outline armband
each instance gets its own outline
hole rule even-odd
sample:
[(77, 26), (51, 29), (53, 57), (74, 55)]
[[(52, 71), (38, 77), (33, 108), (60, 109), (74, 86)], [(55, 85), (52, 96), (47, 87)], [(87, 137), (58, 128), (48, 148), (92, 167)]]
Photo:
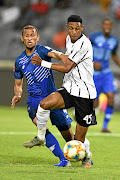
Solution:
[(42, 66), (50, 69), (52, 65), (52, 64), (53, 63), (42, 60), (41, 65)]

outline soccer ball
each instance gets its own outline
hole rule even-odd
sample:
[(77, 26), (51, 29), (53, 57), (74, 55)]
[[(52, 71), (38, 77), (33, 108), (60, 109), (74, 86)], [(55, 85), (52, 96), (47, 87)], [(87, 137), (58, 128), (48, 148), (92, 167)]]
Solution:
[(75, 160), (79, 161), (84, 159), (85, 155), (85, 148), (84, 144), (80, 141), (76, 140), (72, 140), (68, 142), (67, 142), (64, 147), (63, 151), (66, 158), (66, 159), (71, 160)]

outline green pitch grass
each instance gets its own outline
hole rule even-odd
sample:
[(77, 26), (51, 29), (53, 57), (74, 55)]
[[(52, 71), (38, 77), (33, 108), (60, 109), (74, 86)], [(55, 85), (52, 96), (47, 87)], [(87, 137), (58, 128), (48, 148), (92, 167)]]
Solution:
[[(94, 164), (91, 168), (85, 169), (80, 167), (81, 162), (71, 162), (72, 166), (63, 168), (54, 167), (54, 165), (59, 163), (59, 159), (52, 154), (46, 147), (34, 147), (31, 149), (27, 149), (22, 146), (23, 142), (30, 140), (37, 135), (37, 128), (32, 123), (28, 116), (26, 107), (17, 107), (13, 110), (7, 107), (0, 106), (0, 180), (119, 180), (120, 178), (120, 113), (114, 113), (111, 121), (109, 127), (113, 132), (112, 134), (106, 134), (100, 132), (103, 120), (103, 114), (98, 114), (97, 117), (98, 125), (90, 127), (87, 136), (91, 143), (91, 150), (93, 154), (93, 160)], [(55, 136), (58, 140), (62, 149), (64, 148), (65, 142), (58, 131), (55, 126), (52, 126), (49, 119), (48, 125), (49, 129)], [(72, 124), (73, 130), (75, 130), (75, 120)], [(72, 118), (72, 110), (70, 110), (69, 113)]]

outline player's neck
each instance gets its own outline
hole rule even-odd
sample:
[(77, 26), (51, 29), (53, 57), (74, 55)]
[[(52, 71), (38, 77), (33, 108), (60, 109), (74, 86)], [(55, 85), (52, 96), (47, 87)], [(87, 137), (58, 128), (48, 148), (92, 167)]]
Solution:
[(75, 40), (71, 39), (71, 42), (74, 43), (78, 40), (83, 36), (82, 32), (79, 38)]
[(26, 55), (28, 56), (32, 55), (36, 47), (30, 48), (26, 47)]
[(107, 38), (109, 38), (111, 36), (110, 33), (103, 33), (103, 35)]

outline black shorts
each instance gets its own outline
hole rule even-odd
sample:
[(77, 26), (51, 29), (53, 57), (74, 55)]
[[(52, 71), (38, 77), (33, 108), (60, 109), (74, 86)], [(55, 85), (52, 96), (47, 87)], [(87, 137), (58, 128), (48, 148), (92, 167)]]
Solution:
[(66, 90), (67, 89), (62, 88), (60, 89), (58, 89), (58, 91), (62, 96), (64, 100), (65, 104), (65, 108), (67, 109), (73, 107), (75, 108), (75, 118), (78, 124), (84, 127), (88, 127), (92, 125), (96, 125), (97, 124), (95, 112), (94, 107), (94, 99), (90, 99), (79, 97), (73, 96), (69, 94)]

